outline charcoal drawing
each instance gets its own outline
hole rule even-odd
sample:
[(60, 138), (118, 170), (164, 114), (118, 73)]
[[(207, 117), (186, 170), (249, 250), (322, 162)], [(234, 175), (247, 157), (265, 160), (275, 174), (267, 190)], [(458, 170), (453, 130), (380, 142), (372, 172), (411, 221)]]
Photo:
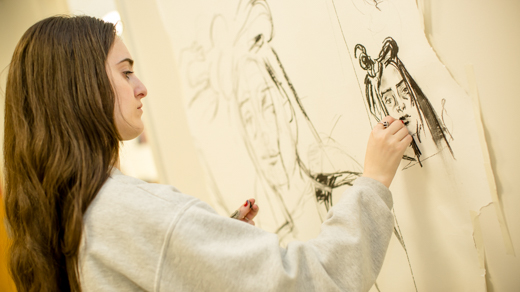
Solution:
[[(448, 149), (453, 158), (453, 153), (450, 142), (453, 138), (444, 124), (437, 114), (434, 108), (421, 89), (407, 70), (398, 56), (399, 49), (396, 41), (389, 36), (383, 41), (383, 45), (378, 57), (374, 59), (367, 55), (366, 48), (360, 44), (355, 45), (355, 57), (359, 59), (359, 66), (367, 72), (364, 81), (366, 102), (373, 118), (378, 122), (385, 116), (389, 115), (404, 122), (413, 138), (411, 145), (413, 152), (413, 157), (404, 155), (403, 159), (415, 162), (422, 166), (424, 160), (433, 156), (444, 149)], [(416, 163), (409, 163), (407, 168)]]
[(315, 128), (277, 52), (271, 43), (274, 37), (274, 26), (269, 4), (264, 0), (239, 1), (235, 14), (231, 17), (218, 14), (213, 17), (208, 36), (210, 46), (204, 47), (201, 40), (182, 51), (180, 62), (189, 78), (189, 83), (195, 93), (190, 98), (187, 108), (202, 107), (206, 108), (195, 112), (203, 112), (208, 124), (219, 114), (236, 115), (239, 130), (243, 143), (256, 170), (255, 194), (268, 200), (269, 210), (264, 212), (277, 223), (267, 228), (278, 234), (281, 239), (296, 238), (298, 229), (295, 222), (298, 218), (309, 215), (301, 213), (307, 204), (314, 204), (318, 217), (324, 220), (329, 209), (333, 204), (333, 190), (339, 187), (352, 184), (354, 180), (362, 174), (362, 168), (334, 139), (319, 133)]

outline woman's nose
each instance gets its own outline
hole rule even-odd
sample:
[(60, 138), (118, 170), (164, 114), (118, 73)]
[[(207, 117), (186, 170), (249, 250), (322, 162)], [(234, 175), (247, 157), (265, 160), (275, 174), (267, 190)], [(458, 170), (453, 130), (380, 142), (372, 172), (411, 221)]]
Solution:
[(137, 82), (137, 84), (134, 90), (135, 94), (136, 97), (143, 98), (147, 96), (147, 89), (145, 85), (138, 79)]

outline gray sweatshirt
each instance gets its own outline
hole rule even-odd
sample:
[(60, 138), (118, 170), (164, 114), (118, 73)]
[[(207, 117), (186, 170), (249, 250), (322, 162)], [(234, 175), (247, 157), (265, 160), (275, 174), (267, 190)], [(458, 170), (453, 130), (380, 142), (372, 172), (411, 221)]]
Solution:
[(305, 242), (293, 241), (284, 248), (280, 247), (277, 235), (237, 220), (219, 215), (207, 204), (193, 197), (180, 193), (176, 188), (165, 185), (147, 183), (125, 175), (115, 169), (86, 212), (84, 219), (84, 229), (79, 258), (80, 282), (83, 291), (368, 291), (375, 281), (383, 262), (393, 228), (391, 191), (382, 184), (369, 178), (359, 177), (329, 212), (317, 238)]

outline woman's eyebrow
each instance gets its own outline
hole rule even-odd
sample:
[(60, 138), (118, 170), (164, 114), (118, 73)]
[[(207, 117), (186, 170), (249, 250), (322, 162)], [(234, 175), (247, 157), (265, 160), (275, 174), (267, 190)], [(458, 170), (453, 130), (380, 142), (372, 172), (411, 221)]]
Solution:
[(117, 63), (118, 64), (125, 62), (128, 62), (130, 66), (133, 66), (134, 62), (134, 60), (130, 58), (126, 58), (122, 60)]

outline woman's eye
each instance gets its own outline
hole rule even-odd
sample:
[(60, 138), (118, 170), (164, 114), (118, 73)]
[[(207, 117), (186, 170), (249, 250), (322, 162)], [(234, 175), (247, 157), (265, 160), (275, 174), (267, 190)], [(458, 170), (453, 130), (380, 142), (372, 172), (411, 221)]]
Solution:
[(135, 72), (132, 71), (125, 71), (123, 72), (126, 78), (129, 79), (129, 75)]

